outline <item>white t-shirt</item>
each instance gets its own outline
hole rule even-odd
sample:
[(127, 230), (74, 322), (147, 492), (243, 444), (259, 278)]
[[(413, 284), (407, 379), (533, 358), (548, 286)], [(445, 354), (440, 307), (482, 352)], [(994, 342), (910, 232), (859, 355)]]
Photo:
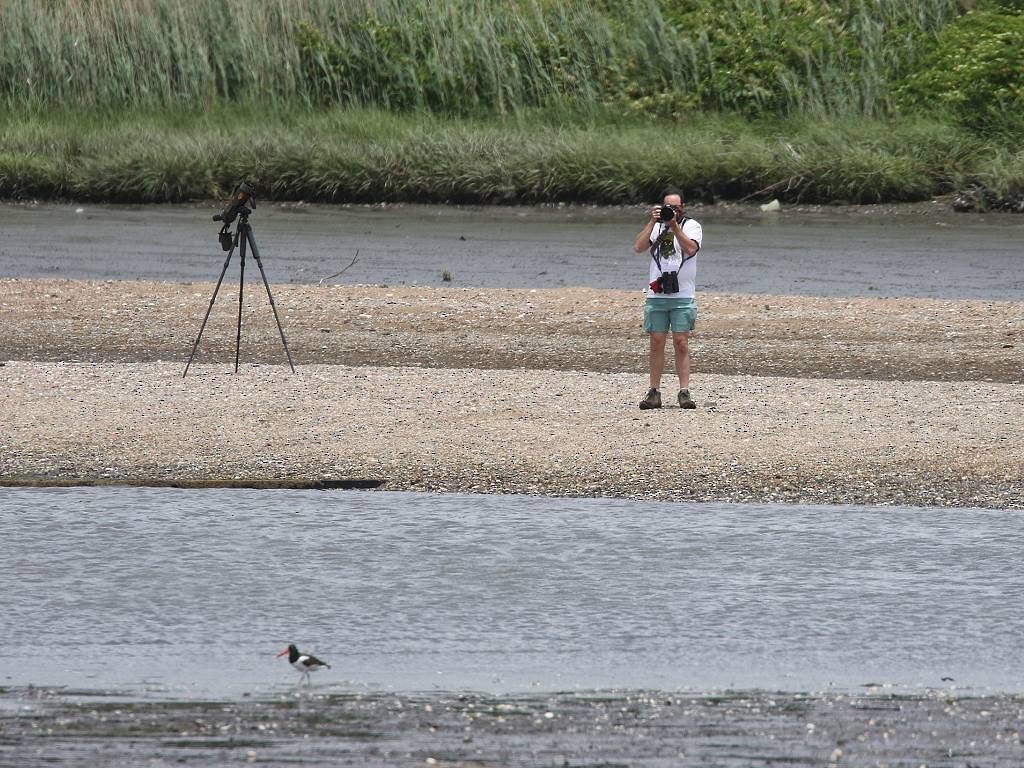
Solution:
[[(648, 285), (647, 296), (659, 298), (694, 298), (697, 264), (697, 254), (683, 261), (685, 255), (679, 241), (666, 223), (658, 222), (654, 227), (650, 236), (650, 241), (652, 245), (664, 236), (666, 240), (659, 249), (658, 253), (661, 264), (660, 270), (653, 257), (649, 257), (649, 283), (657, 280), (662, 272), (676, 271), (680, 289), (678, 293), (656, 293)], [(683, 232), (698, 244), (698, 254), (702, 241), (702, 227), (695, 219), (687, 219), (682, 225)], [(667, 244), (667, 239), (671, 239), (671, 248)]]

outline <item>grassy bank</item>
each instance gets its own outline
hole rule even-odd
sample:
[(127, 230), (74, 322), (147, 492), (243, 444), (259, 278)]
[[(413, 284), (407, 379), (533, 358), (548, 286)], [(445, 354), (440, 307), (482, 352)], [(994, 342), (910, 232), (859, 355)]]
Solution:
[(621, 0), (365, 0), (353, 4), (324, 0), (97, 0), (10, 1), (0, 4), (0, 187), (0, 197), (54, 197), (145, 202), (221, 196), (241, 175), (255, 179), (270, 198), (334, 201), (537, 202), (549, 201), (636, 202), (672, 181), (702, 199), (780, 198), (787, 201), (860, 203), (910, 201), (956, 192), (968, 207), (1024, 209), (1024, 84), (1024, 0)]
[(605, 113), (533, 112), (510, 118), (455, 118), (424, 114), (405, 115), (375, 110), (299, 110), (226, 106), (198, 113), (175, 110), (10, 112), (0, 117), (0, 197), (156, 202), (222, 197), (241, 176), (255, 181), (266, 199), (347, 202), (403, 201), (477, 203), (528, 203), (566, 201), (617, 204), (650, 199), (668, 183), (682, 185), (695, 200), (778, 199), (791, 202), (849, 202), (914, 201), (974, 188), (999, 191), (1000, 198), (980, 201), (991, 206), (1024, 195), (1024, 152), (1006, 149), (959, 128), (923, 119), (892, 121), (862, 118), (762, 120), (717, 116), (655, 124)]

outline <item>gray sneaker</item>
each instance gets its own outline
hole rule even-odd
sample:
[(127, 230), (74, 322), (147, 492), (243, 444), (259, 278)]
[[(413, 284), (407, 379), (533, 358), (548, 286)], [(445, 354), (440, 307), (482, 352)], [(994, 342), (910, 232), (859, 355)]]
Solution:
[(639, 405), (640, 409), (653, 409), (662, 407), (661, 395), (657, 389), (651, 387)]
[(683, 409), (696, 409), (697, 407), (696, 403), (692, 400), (688, 389), (681, 389), (678, 394), (678, 399), (679, 407)]

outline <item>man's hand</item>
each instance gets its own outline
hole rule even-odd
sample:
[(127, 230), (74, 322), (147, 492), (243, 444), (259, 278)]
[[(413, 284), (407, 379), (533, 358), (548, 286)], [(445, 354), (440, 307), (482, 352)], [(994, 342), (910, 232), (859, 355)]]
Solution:
[(671, 229), (678, 240), (683, 251), (687, 257), (691, 257), (696, 254), (699, 248), (698, 244), (684, 233), (679, 223), (678, 218), (673, 218), (669, 223)]

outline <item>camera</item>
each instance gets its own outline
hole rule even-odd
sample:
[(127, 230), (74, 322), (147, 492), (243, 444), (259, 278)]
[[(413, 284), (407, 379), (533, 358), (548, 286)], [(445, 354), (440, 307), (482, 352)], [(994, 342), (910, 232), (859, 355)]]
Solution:
[(651, 290), (655, 293), (664, 293), (669, 294), (674, 293), (678, 293), (680, 289), (678, 278), (678, 274), (675, 270), (670, 272), (664, 272), (654, 281), (650, 283)]
[(660, 209), (659, 216), (660, 221), (667, 222), (676, 217), (676, 210), (671, 205), (662, 205)]

